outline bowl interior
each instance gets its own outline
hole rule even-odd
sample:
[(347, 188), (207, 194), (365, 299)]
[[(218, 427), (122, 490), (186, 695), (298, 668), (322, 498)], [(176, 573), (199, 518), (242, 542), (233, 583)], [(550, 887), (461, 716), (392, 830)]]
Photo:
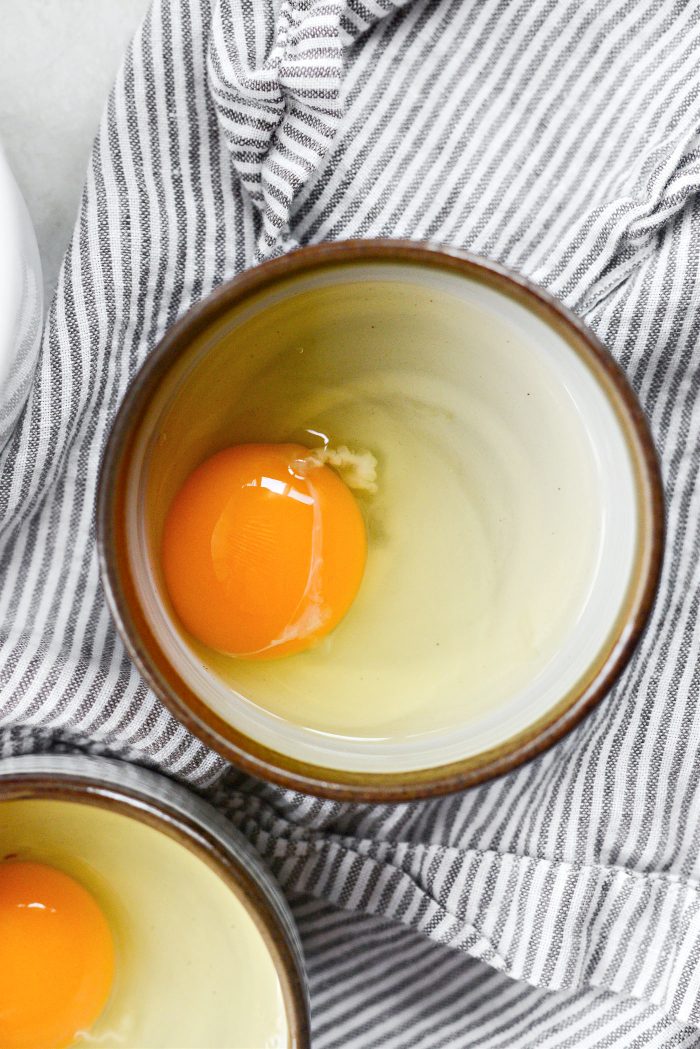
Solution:
[[(179, 678), (225, 726), (292, 762), (368, 775), (436, 768), (487, 752), (530, 730), (588, 688), (619, 643), (640, 585), (640, 564), (648, 554), (650, 520), (639, 447), (624, 403), (603, 362), (554, 311), (490, 279), (423, 264), (368, 260), (304, 270), (231, 302), (170, 359), (136, 424), (128, 458), (123, 511), (129, 567), (138, 600), (152, 636)], [(332, 439), (378, 452), (380, 484), (376, 502), (364, 506), (369, 532), (369, 561), (361, 593), (331, 649), (255, 666), (205, 653), (181, 628), (168, 600), (159, 564), (164, 515), (184, 478), (204, 458), (225, 446), (248, 441), (296, 440), (333, 426)]]

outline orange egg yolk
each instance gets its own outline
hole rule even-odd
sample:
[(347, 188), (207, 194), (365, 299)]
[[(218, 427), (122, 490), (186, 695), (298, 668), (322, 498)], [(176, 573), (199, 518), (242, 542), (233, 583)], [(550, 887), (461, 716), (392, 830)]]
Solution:
[(10, 860), (0, 863), (0, 1045), (5, 1049), (59, 1049), (70, 1044), (78, 1032), (87, 1030), (102, 1012), (110, 993), (114, 971), (114, 947), (109, 927), (95, 900), (81, 885), (63, 872), (39, 863)]
[(173, 501), (165, 523), (162, 553), (166, 586), (176, 612), (186, 629), (207, 646), (230, 655), (258, 659), (274, 658), (305, 650), (333, 630), (349, 609), (361, 583), (366, 557), (366, 532), (361, 512), (351, 491), (331, 467), (306, 463), (310, 449), (294, 444), (250, 444), (228, 448), (212, 456), (191, 473)]

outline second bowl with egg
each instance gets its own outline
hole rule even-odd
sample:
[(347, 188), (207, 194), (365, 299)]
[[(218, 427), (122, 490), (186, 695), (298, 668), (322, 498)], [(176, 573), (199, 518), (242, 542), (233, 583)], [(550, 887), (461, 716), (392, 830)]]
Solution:
[(311, 1041), (302, 946), (286, 901), (253, 849), (222, 814), (181, 786), (149, 770), (87, 755), (37, 755), (4, 758), (0, 766), (0, 1044), (5, 1049), (57, 1049), (96, 1046), (135, 1049), (307, 1049)]
[(618, 677), (648, 617), (660, 569), (663, 532), (662, 494), (653, 444), (634, 396), (612, 359), (580, 321), (540, 290), (485, 260), (399, 241), (360, 241), (315, 246), (267, 263), (223, 286), (171, 328), (133, 381), (113, 428), (101, 474), (98, 516), (101, 567), (110, 604), (131, 656), (158, 695), (192, 731), (242, 768), (288, 786), (336, 797), (395, 800), (458, 789), (501, 773), (538, 753), (578, 721)]

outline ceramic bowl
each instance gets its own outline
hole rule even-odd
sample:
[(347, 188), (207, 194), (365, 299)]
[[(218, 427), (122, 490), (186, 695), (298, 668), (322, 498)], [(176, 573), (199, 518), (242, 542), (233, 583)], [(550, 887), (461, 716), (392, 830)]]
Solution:
[[(160, 698), (190, 730), (242, 769), (289, 787), (331, 797), (391, 801), (454, 791), (502, 774), (544, 750), (580, 721), (609, 690), (628, 661), (648, 617), (660, 572), (663, 541), (662, 491), (656, 457), (644, 416), (622, 373), (602, 345), (578, 318), (540, 289), (494, 263), (454, 251), (398, 241), (355, 241), (308, 247), (244, 273), (186, 314), (167, 334), (134, 379), (115, 422), (103, 462), (98, 503), (98, 542), (103, 582), (114, 617), (132, 659)], [(527, 464), (537, 499), (539, 469), (574, 420), (591, 464), (590, 499), (596, 504), (599, 538), (577, 614), (548, 663), (496, 708), (450, 728), (401, 740), (340, 738), (290, 722), (215, 681), (179, 637), (164, 592), (157, 556), (162, 508), (188, 471), (223, 445), (226, 422), (240, 408), (221, 393), (226, 369), (268, 355), (301, 334), (307, 340), (331, 339), (342, 327), (344, 343), (361, 341), (364, 362), (391, 354), (398, 338), (405, 342), (413, 366), (430, 380), (440, 361), (468, 362), (474, 410), (494, 412), (515, 458), (541, 423), (530, 397), (529, 370), (546, 372), (549, 392), (539, 404), (560, 403)], [(574, 536), (552, 539), (564, 548), (564, 578), (579, 556)], [(570, 489), (584, 484), (574, 468), (566, 479)], [(548, 554), (542, 535), (534, 537), (540, 559)], [(529, 559), (527, 542), (520, 537), (521, 561)], [(530, 572), (528, 587), (538, 590), (538, 577)]]
[(0, 243), (0, 449), (6, 441), (26, 400), (33, 374), (39, 345), (43, 304), (43, 292), (39, 254), (33, 227), (24, 201), (15, 181), (3, 150), (0, 144), (0, 228), (2, 232)]
[[(244, 838), (211, 806), (161, 775), (121, 762), (90, 756), (59, 755), (9, 757), (0, 764), (0, 859), (28, 860), (53, 865), (79, 880), (96, 897), (110, 923), (116, 950), (116, 973), (111, 996), (102, 1016), (79, 1044), (200, 1046), (204, 1044), (246, 1049), (251, 1042), (300, 1049), (309, 1047), (309, 1020), (302, 950), (291, 913), (275, 882)], [(221, 1000), (229, 1010), (255, 1010), (231, 1036), (231, 1024), (239, 1024), (237, 1012), (216, 1013)]]

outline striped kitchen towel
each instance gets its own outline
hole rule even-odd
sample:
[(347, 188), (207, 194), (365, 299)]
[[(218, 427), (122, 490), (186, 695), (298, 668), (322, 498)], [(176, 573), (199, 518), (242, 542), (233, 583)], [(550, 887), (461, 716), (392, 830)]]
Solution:
[[(210, 792), (271, 865), (295, 908), (308, 954), (316, 1048), (590, 1049), (700, 1046), (700, 424), (700, 4), (689, 0), (156, 0), (125, 59), (94, 145), (77, 222), (50, 311), (31, 396), (0, 460), (0, 752), (80, 746), (155, 765)], [(106, 436), (129, 380), (170, 323), (215, 286), (261, 258), (324, 239), (365, 236), (431, 239), (491, 256), (532, 277), (583, 315), (624, 367), (646, 410), (661, 457), (668, 502), (668, 549), (660, 594), (648, 632), (616, 690), (572, 734), (523, 769), (455, 797), (390, 807), (334, 804), (255, 782), (225, 767), (165, 712), (130, 665), (107, 612), (98, 577), (93, 525), (96, 476)]]

